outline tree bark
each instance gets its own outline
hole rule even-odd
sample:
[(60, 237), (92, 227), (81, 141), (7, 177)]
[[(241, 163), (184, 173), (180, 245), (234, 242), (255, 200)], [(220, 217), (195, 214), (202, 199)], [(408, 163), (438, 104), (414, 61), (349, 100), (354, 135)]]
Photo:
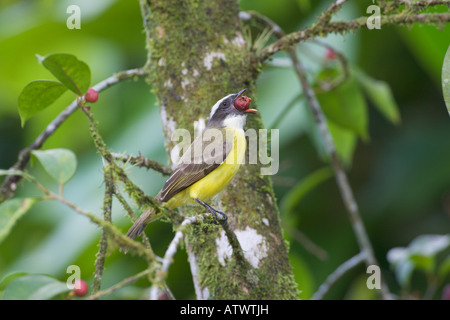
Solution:
[[(206, 122), (212, 105), (226, 95), (248, 87), (247, 95), (252, 98), (252, 108), (257, 107), (255, 89), (260, 66), (251, 47), (244, 38), (239, 19), (239, 3), (235, 0), (204, 1), (186, 0), (141, 0), (141, 8), (144, 21), (148, 59), (146, 67), (149, 73), (148, 81), (159, 101), (168, 154), (178, 141), (171, 141), (172, 132), (179, 127), (194, 132), (194, 123), (200, 126)], [(288, 257), (288, 246), (283, 238), (276, 201), (270, 177), (260, 173), (261, 165), (244, 164), (223, 194), (213, 205), (228, 215), (228, 229), (207, 222), (192, 224), (186, 236), (185, 241), (196, 293), (198, 299), (298, 299), (298, 294)], [(246, 128), (263, 129), (263, 124), (258, 115), (248, 117)], [(185, 215), (201, 214), (204, 209), (186, 207), (179, 210)]]

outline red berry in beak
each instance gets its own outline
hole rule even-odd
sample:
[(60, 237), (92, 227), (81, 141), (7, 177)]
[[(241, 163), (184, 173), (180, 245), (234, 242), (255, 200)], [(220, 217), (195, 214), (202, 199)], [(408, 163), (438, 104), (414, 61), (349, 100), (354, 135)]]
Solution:
[(236, 110), (245, 112), (246, 113), (255, 113), (258, 111), (254, 109), (249, 109), (250, 101), (251, 103), (251, 98), (248, 97), (243, 95), (243, 93), (248, 89), (244, 89), (235, 95), (237, 95), (237, 98), (234, 99), (233, 104)]
[(241, 96), (234, 100), (234, 106), (237, 110), (244, 111), (248, 109), (250, 104), (251, 98), (250, 98), (246, 96)]

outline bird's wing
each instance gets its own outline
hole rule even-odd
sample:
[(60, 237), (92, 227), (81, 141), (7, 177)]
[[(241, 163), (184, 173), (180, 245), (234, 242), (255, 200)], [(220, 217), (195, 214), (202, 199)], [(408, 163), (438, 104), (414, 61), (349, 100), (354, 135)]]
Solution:
[[(221, 164), (226, 158), (232, 149), (233, 139), (227, 142), (225, 131), (216, 129), (215, 130), (220, 131), (222, 138), (204, 141), (205, 133), (210, 129), (206, 129), (202, 134), (197, 137), (181, 158), (178, 166), (166, 182), (159, 195), (160, 201), (165, 202), (181, 191), (187, 188), (207, 175)], [(207, 148), (206, 152), (202, 152), (206, 148)], [(205, 148), (202, 147), (202, 142)]]

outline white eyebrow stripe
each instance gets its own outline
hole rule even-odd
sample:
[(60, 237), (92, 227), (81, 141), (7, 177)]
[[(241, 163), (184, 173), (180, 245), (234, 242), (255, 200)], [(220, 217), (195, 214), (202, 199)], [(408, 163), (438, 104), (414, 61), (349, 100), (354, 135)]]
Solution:
[(211, 119), (214, 113), (215, 113), (222, 102), (224, 100), (228, 98), (234, 94), (229, 94), (229, 95), (221, 99), (217, 102), (216, 103), (212, 108), (211, 111), (210, 116), (209, 118)]

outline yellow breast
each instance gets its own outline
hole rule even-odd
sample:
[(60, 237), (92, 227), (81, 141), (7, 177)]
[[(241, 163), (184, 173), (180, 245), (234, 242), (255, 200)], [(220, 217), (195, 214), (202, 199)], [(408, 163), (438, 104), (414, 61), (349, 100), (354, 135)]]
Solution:
[(172, 197), (167, 203), (167, 207), (171, 208), (175, 208), (184, 204), (192, 203), (196, 203), (195, 200), (197, 198), (205, 202), (223, 190), (231, 181), (237, 172), (241, 164), (243, 163), (246, 149), (246, 141), (244, 131), (227, 127), (226, 130), (226, 139), (233, 139), (233, 146), (225, 161), (203, 178), (184, 190)]

